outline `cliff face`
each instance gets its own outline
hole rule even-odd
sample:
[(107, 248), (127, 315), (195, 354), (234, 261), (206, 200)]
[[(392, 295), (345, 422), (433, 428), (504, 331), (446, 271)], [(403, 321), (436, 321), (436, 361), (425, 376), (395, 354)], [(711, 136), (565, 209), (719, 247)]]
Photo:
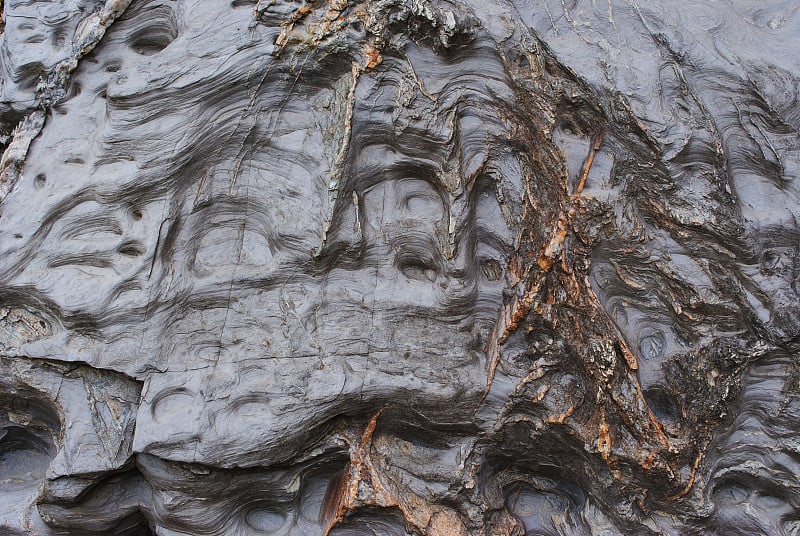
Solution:
[(322, 1), (73, 0), (6, 3), (0, 47), (0, 127), (4, 148), (0, 186), (0, 533), (48, 535), (309, 534), (449, 535), (800, 534), (800, 363), (800, 253), (798, 51), (800, 12), (793, 1), (668, 2)]

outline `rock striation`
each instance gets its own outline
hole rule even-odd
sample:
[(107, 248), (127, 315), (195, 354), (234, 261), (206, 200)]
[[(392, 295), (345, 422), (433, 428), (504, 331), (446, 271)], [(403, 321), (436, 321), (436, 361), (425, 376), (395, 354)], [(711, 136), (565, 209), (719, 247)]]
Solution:
[(285, 0), (71, 0), (63, 2), (9, 0), (4, 7), (0, 51), (0, 513), (0, 535), (192, 535), (800, 535), (800, 191), (799, 10), (793, 0), (579, 2), (511, 0)]

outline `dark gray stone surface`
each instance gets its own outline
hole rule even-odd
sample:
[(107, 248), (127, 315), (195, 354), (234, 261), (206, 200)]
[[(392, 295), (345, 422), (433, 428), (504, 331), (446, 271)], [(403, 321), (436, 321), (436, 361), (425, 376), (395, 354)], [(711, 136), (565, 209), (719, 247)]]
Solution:
[(798, 175), (800, 168), (800, 11), (793, 1), (431, 1), (427, 0), (317, 1), (82, 0), (29, 2), (6, 1), (0, 45), (0, 136), (5, 149), (0, 168), (0, 533), (51, 535), (363, 535), (447, 535), (800, 534), (800, 287)]

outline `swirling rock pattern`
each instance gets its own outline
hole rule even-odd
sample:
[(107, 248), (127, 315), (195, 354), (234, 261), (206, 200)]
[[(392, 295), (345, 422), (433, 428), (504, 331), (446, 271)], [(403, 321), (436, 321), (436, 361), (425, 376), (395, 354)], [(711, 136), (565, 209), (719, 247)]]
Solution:
[(43, 535), (447, 535), (800, 534), (800, 292), (798, 36), (800, 12), (793, 1), (629, 2), (374, 0), (359, 1), (8, 0), (0, 40), (0, 136), (4, 147), (0, 188), (0, 533)]

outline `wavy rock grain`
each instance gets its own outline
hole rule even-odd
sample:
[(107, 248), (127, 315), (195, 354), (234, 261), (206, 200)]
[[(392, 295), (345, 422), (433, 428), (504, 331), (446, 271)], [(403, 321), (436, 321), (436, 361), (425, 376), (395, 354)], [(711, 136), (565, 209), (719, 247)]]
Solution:
[(155, 0), (7, 3), (0, 45), (0, 133), (4, 146), (0, 213), (0, 533), (71, 535), (244, 535), (799, 534), (800, 528), (798, 339), (800, 332), (798, 189), (800, 158), (797, 45), (800, 13), (792, 2), (721, 2), (461, 2), (398, 0), (308, 2)]

